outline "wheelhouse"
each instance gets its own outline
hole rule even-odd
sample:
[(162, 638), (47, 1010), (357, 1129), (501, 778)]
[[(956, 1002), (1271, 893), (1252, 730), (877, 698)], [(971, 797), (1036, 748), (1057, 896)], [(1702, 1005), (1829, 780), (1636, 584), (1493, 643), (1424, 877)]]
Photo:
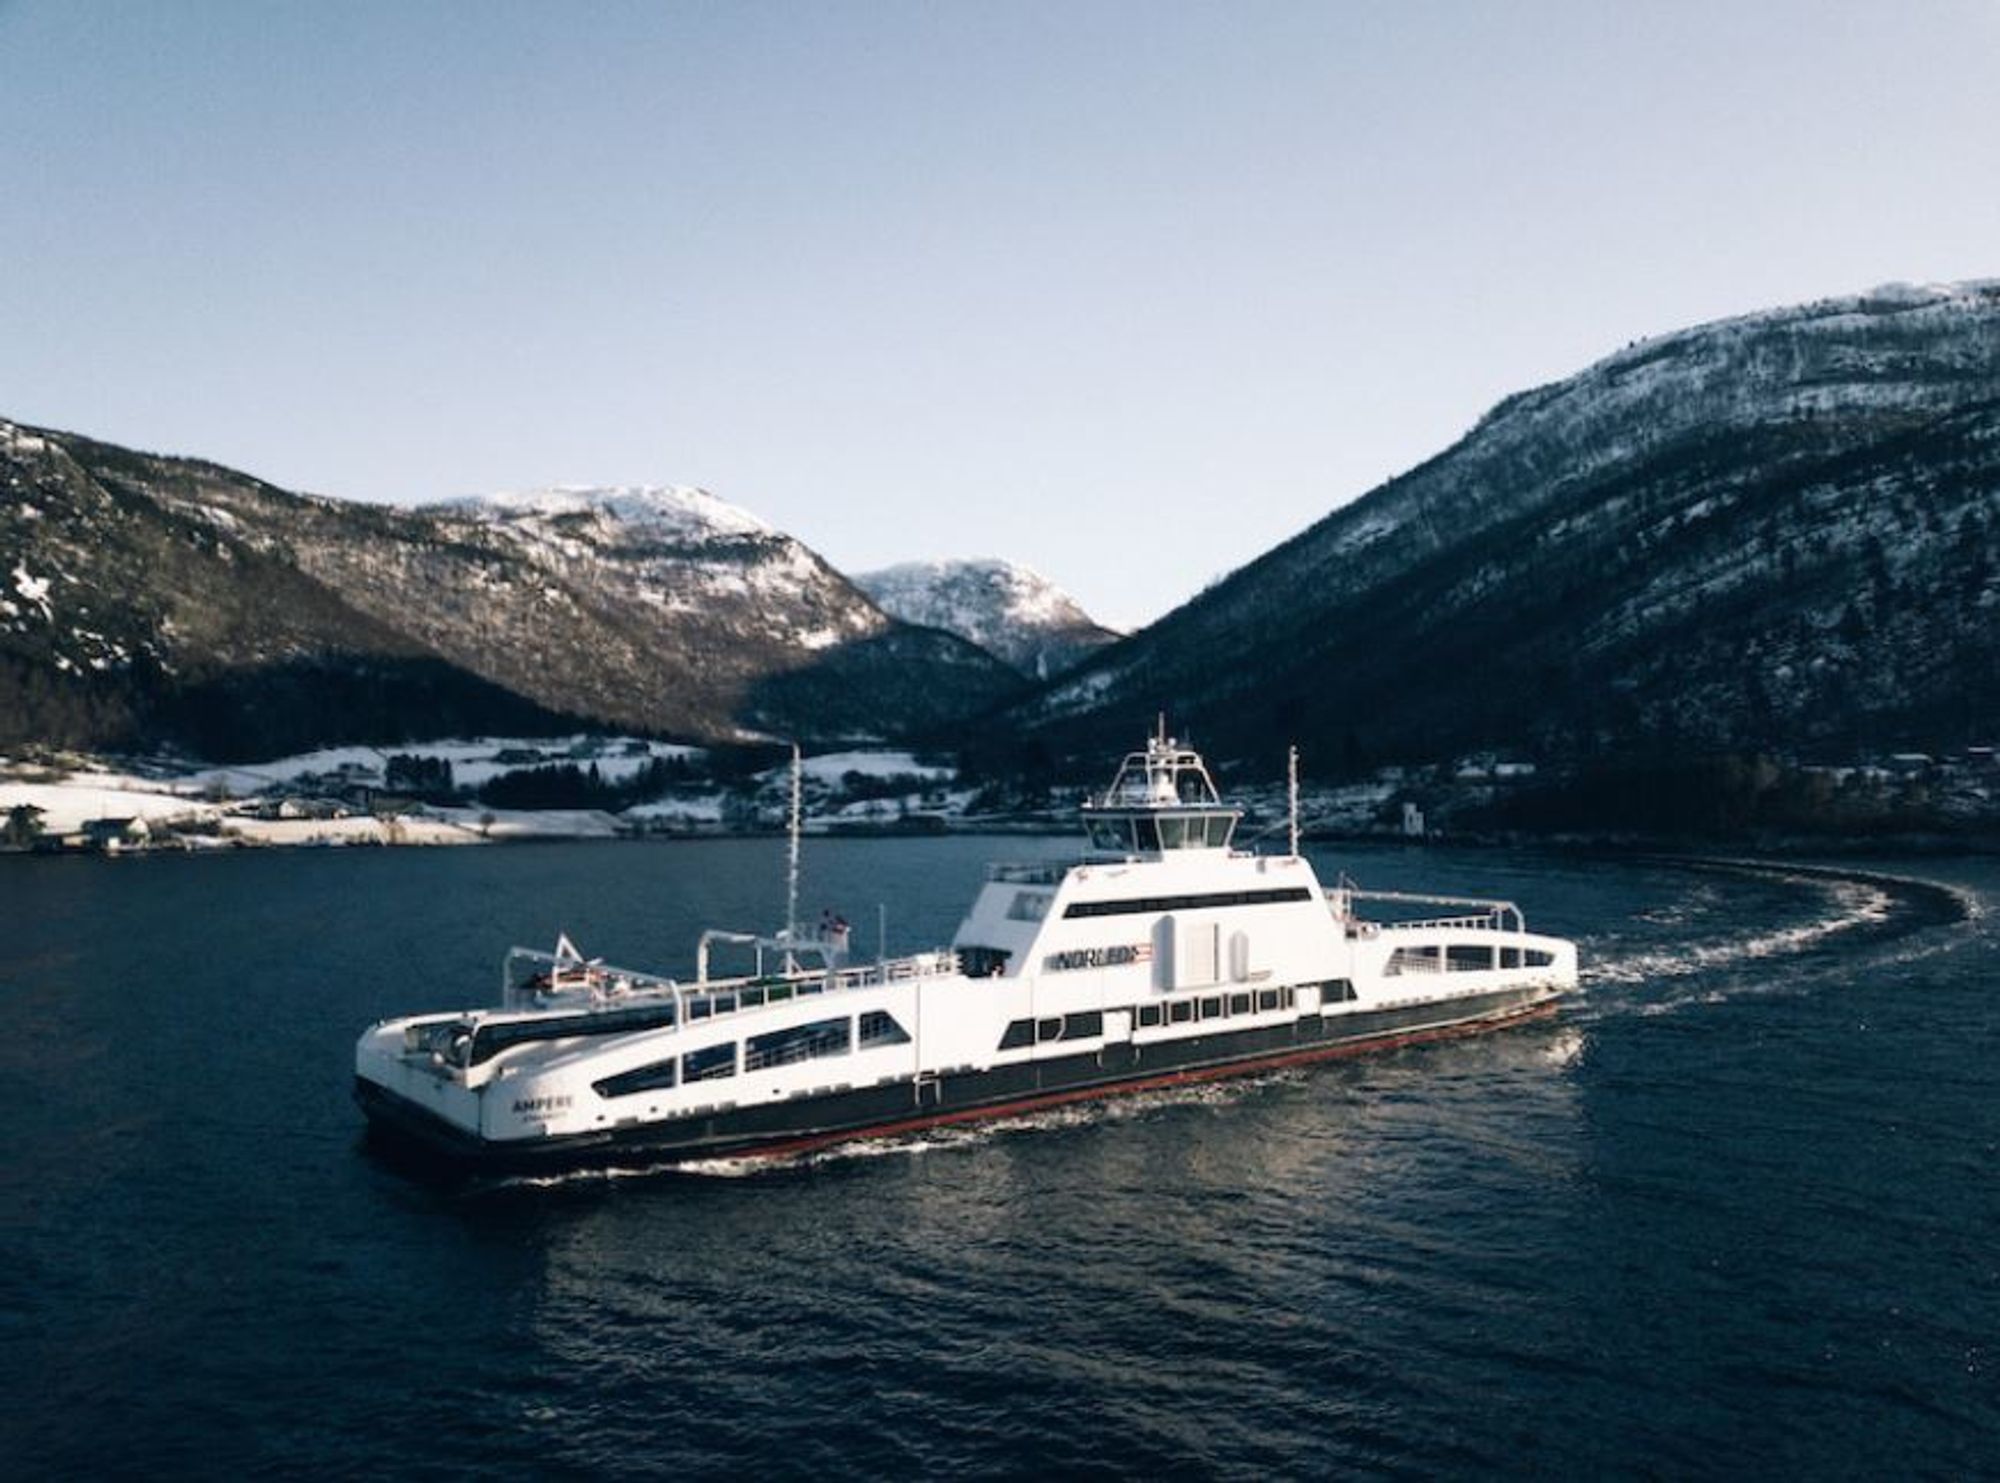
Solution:
[(1099, 853), (1146, 856), (1188, 850), (1228, 849), (1241, 812), (1224, 804), (1200, 755), (1163, 734), (1149, 739), (1145, 749), (1127, 754), (1108, 789), (1083, 803), (1083, 821), (1091, 849)]

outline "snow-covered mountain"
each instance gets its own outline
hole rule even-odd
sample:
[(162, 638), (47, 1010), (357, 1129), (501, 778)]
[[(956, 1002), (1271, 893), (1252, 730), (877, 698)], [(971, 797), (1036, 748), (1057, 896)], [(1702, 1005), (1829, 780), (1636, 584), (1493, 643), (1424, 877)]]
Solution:
[(270, 755), (332, 742), (597, 724), (720, 741), (764, 732), (821, 740), (912, 735), (993, 703), (1020, 684), (1013, 671), (965, 640), (893, 620), (801, 543), (701, 490), (559, 489), (412, 510), (297, 496), (212, 464), (133, 452), (84, 438), (0, 422), (0, 708), (0, 743), (131, 744), (171, 740), (218, 759)]
[(563, 488), (454, 499), (423, 508), (447, 519), (475, 522), (521, 557), (558, 580), (587, 571), (596, 590), (678, 622), (696, 622), (705, 614), (723, 612), (762, 643), (813, 652), (878, 636), (889, 629), (892, 621), (815, 553), (755, 516), (701, 489), (678, 487)]
[(1092, 746), (1139, 730), (1164, 707), (1216, 751), (1275, 762), (1288, 740), (1303, 741), (1327, 764), (1426, 757), (1497, 745), (1562, 756), (1754, 746), (1825, 750), (1991, 740), (2000, 727), (2000, 588), (1993, 547), (2000, 524), (2000, 280), (1882, 290), (1736, 318), (1638, 342), (1565, 380), (1507, 398), (1454, 447), (1336, 512), (1157, 623), (1062, 678), (1019, 713), (1023, 722)]
[(1047, 679), (1119, 637), (1090, 618), (1069, 595), (1031, 570), (1009, 562), (989, 559), (905, 563), (858, 575), (852, 580), (885, 611), (904, 621), (958, 634), (1001, 658), (1031, 678)]

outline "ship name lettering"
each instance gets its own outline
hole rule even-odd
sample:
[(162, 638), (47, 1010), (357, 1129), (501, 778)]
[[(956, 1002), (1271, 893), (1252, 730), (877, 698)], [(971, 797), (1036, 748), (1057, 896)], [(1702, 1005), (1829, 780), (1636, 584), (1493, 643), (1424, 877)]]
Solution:
[(1121, 966), (1150, 960), (1151, 954), (1150, 945), (1142, 944), (1068, 950), (1048, 954), (1044, 961), (1044, 971), (1057, 972), (1081, 969)]

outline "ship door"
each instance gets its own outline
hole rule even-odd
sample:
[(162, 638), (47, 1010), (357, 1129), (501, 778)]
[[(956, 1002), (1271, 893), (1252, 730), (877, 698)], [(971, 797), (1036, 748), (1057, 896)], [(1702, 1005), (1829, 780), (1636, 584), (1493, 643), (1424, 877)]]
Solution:
[(1133, 1016), (1130, 1010), (1103, 1012), (1103, 1044), (1099, 1054), (1099, 1062), (1102, 1067), (1112, 1070), (1124, 1070), (1136, 1064), (1138, 1057), (1131, 1040)]

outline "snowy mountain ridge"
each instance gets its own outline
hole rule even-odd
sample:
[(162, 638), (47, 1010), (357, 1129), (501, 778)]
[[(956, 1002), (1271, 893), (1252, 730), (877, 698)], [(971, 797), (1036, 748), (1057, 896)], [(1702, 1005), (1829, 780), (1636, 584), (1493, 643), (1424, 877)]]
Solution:
[(853, 581), (885, 611), (906, 622), (942, 629), (956, 634), (992, 652), (1031, 678), (1046, 679), (1116, 639), (1117, 633), (1095, 622), (1068, 594), (1026, 566), (989, 558), (908, 562), (855, 576)]
[(1977, 731), (1981, 705), (2000, 704), (2000, 596), (1990, 546), (2000, 526), (2000, 279), (1948, 285), (1900, 286), (1719, 321), (1632, 344), (1566, 379), (1505, 398), (1452, 447), (1335, 512), (1043, 692), (1021, 719), (1078, 737), (1134, 727), (1166, 705), (1217, 745), (1263, 756), (1288, 733), (1336, 757), (1432, 755), (1444, 748), (1513, 747), (1553, 757), (1628, 747), (1861, 746)]
[(556, 485), (544, 489), (465, 496), (432, 503), (421, 508), (500, 524), (537, 519), (552, 522), (574, 517), (604, 519), (631, 530), (668, 535), (685, 540), (724, 537), (776, 535), (778, 531), (761, 518), (696, 486), (625, 486)]
[(172, 744), (224, 761), (336, 743), (596, 725), (716, 742), (779, 734), (830, 743), (909, 735), (990, 705), (1021, 684), (1007, 665), (962, 639), (892, 619), (803, 544), (705, 492), (674, 488), (560, 489), (410, 509), (295, 495), (211, 463), (140, 453), (69, 434), (6, 424), (0, 431), (0, 583), (0, 741), (89, 747)]

